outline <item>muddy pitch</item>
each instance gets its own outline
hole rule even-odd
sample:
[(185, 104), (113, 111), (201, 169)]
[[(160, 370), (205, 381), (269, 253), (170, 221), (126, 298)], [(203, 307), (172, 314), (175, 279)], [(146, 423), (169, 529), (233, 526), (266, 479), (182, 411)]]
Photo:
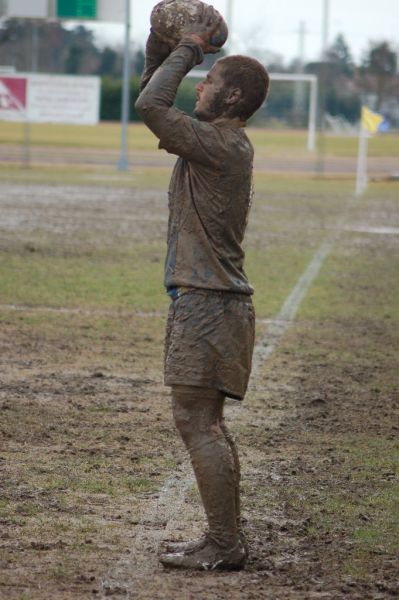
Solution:
[[(172, 426), (168, 391), (162, 384), (163, 315), (147, 317), (131, 311), (55, 310), (3, 307), (0, 312), (0, 439), (0, 597), (6, 600), (76, 600), (99, 597), (153, 599), (339, 599), (380, 600), (399, 597), (397, 515), (399, 432), (397, 361), (399, 341), (395, 303), (388, 288), (399, 243), (397, 234), (345, 232), (323, 277), (329, 277), (328, 292), (333, 308), (315, 316), (310, 307), (321, 304), (322, 292), (311, 291), (306, 310), (289, 326), (275, 351), (259, 368), (243, 406), (229, 405), (228, 417), (236, 436), (242, 460), (243, 513), (252, 556), (241, 573), (204, 573), (166, 572), (155, 559), (163, 539), (186, 539), (203, 531), (204, 519), (183, 448)], [(62, 245), (79, 238), (85, 228), (93, 238), (154, 235), (161, 238), (167, 222), (161, 193), (137, 193), (137, 221), (121, 218), (130, 201), (129, 192), (117, 191), (111, 204), (97, 188), (32, 188), (10, 184), (1, 194), (3, 249), (7, 257), (20, 250), (32, 236), (60, 233)], [(349, 225), (396, 227), (397, 203), (391, 196), (384, 201), (374, 196), (350, 210)], [(258, 321), (258, 339), (268, 334), (268, 321)], [(363, 272), (363, 257), (367, 259), (368, 276)], [(340, 312), (340, 303), (347, 306), (348, 316)], [(292, 211), (302, 210), (293, 200)]]

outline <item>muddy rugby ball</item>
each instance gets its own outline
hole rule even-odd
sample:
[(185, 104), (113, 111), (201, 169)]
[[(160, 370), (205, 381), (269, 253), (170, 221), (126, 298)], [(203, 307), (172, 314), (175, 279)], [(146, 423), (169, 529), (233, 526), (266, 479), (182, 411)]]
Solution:
[[(190, 23), (194, 23), (204, 3), (199, 0), (163, 0), (156, 5), (152, 11), (150, 20), (152, 28), (157, 35), (161, 39), (172, 47), (176, 47), (183, 35), (183, 32)], [(217, 47), (222, 47), (226, 41), (228, 36), (228, 28), (223, 18), (218, 28), (214, 33), (210, 41), (210, 44)], [(220, 18), (220, 13), (214, 9), (215, 14), (215, 18)]]

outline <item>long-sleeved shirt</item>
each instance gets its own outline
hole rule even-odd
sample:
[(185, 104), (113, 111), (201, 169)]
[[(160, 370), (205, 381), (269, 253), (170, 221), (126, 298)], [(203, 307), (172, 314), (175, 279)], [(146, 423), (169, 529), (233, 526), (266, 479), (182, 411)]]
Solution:
[(252, 294), (253, 290), (243, 269), (244, 257), (242, 246), (252, 195), (253, 148), (243, 128), (230, 119), (219, 119), (214, 122), (201, 121), (184, 114), (173, 106), (179, 84), (185, 75), (202, 60), (202, 51), (195, 43), (185, 42), (179, 45), (156, 71), (142, 92), (136, 104), (136, 108), (146, 124), (160, 140), (159, 147), (178, 156), (169, 187), (169, 217), (165, 271), (165, 284), (166, 288), (189, 287)]

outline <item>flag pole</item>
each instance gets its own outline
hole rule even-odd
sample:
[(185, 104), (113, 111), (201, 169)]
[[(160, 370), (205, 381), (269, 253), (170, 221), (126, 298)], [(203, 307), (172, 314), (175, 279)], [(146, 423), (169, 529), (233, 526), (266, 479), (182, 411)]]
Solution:
[(356, 189), (356, 195), (359, 196), (363, 194), (367, 188), (368, 180), (367, 169), (368, 171), (368, 139), (370, 135), (378, 132), (384, 122), (384, 116), (378, 113), (371, 111), (368, 107), (363, 105), (361, 108), (361, 112), (359, 138), (358, 161), (357, 166)]

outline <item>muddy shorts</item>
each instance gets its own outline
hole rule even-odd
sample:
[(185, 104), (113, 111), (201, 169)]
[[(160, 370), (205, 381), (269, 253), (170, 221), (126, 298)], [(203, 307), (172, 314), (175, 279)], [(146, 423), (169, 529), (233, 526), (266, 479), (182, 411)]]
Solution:
[(247, 388), (251, 367), (254, 342), (255, 317), (251, 297), (246, 295), (208, 290), (190, 289), (174, 299), (171, 303), (168, 316), (165, 344), (165, 385), (188, 385), (206, 387), (219, 390), (227, 396), (241, 400), (244, 396)]

